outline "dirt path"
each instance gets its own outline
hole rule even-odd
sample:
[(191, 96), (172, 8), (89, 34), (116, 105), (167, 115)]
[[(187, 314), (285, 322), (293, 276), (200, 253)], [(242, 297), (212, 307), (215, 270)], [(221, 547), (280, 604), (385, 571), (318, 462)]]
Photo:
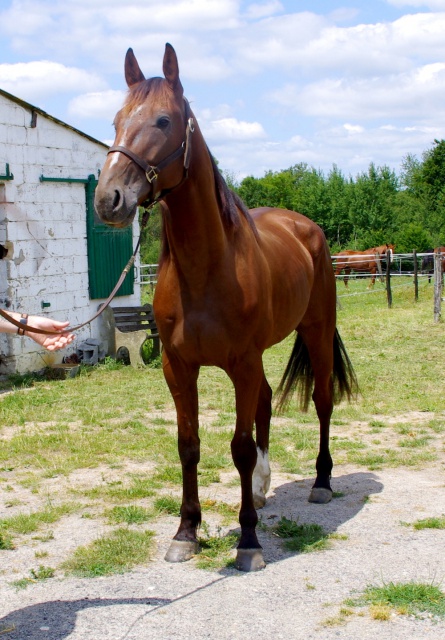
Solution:
[[(344, 495), (327, 505), (314, 505), (306, 502), (311, 480), (296, 481), (275, 473), (268, 503), (260, 515), (265, 523), (283, 515), (304, 522), (317, 522), (328, 531), (340, 534), (329, 550), (310, 554), (284, 553), (281, 542), (268, 531), (259, 531), (267, 565), (264, 571), (254, 574), (241, 574), (233, 570), (210, 572), (198, 569), (193, 561), (179, 565), (165, 564), (163, 556), (177, 525), (176, 518), (166, 517), (156, 524), (157, 552), (152, 563), (124, 575), (93, 579), (57, 578), (33, 584), (19, 592), (8, 583), (34, 558), (35, 549), (0, 552), (3, 579), (0, 588), (0, 638), (7, 640), (119, 640), (172, 639), (265, 640), (273, 639), (361, 640), (378, 638), (382, 640), (439, 640), (445, 637), (445, 624), (426, 617), (418, 618), (394, 614), (385, 622), (373, 620), (367, 608), (354, 608), (349, 616), (341, 613), (345, 600), (359, 594), (367, 585), (408, 581), (445, 583), (445, 530), (415, 530), (402, 524), (421, 518), (444, 515), (445, 511), (445, 469), (442, 462), (422, 471), (395, 469), (372, 473), (350, 467), (335, 467), (334, 489)], [(55, 528), (51, 561), (93, 534), (83, 522), (81, 528), (75, 517), (67, 517)]]

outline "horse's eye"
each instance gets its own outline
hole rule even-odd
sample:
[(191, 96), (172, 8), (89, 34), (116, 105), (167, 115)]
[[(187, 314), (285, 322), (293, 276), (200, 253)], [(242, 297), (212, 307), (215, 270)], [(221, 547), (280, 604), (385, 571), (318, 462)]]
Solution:
[(168, 127), (170, 123), (170, 122), (169, 118), (166, 116), (162, 116), (160, 117), (159, 117), (156, 123), (156, 126), (161, 129), (164, 129)]

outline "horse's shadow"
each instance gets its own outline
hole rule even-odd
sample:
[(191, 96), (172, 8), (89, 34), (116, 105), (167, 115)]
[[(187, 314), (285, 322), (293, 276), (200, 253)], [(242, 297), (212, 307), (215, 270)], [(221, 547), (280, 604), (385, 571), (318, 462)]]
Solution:
[(266, 564), (279, 561), (297, 553), (286, 551), (283, 545), (283, 539), (273, 535), (274, 527), (283, 517), (301, 524), (319, 524), (325, 533), (332, 534), (336, 532), (342, 524), (356, 517), (366, 503), (369, 496), (382, 492), (383, 484), (377, 480), (376, 475), (370, 472), (357, 472), (333, 478), (332, 485), (334, 490), (333, 499), (329, 504), (316, 504), (307, 502), (313, 482), (313, 478), (289, 482), (276, 487), (268, 497), (265, 507), (258, 511), (259, 520), (258, 535), (260, 543), (263, 547)]
[(0, 632), (2, 640), (60, 640), (68, 638), (75, 629), (77, 614), (86, 609), (96, 607), (106, 607), (118, 605), (141, 605), (141, 616), (147, 611), (148, 606), (152, 610), (171, 604), (172, 599), (148, 598), (85, 598), (77, 600), (69, 601), (64, 600), (48, 601), (25, 607), (12, 612), (0, 619)]

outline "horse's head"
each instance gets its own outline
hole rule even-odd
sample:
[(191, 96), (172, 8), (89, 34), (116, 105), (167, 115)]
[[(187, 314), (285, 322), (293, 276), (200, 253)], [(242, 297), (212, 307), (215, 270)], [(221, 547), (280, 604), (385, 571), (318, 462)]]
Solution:
[(129, 91), (123, 107), (117, 114), (114, 121), (116, 136), (100, 175), (95, 197), (95, 208), (99, 216), (105, 223), (118, 227), (124, 227), (130, 224), (134, 218), (138, 206), (147, 201), (152, 202), (162, 194), (180, 184), (184, 177), (187, 159), (186, 138), (193, 125), (186, 122), (190, 115), (188, 104), (184, 99), (176, 54), (172, 46), (167, 43), (163, 61), (164, 78), (145, 79), (132, 50), (128, 49), (125, 60), (125, 76)]
[(374, 248), (374, 253), (379, 254), (380, 258), (385, 259), (386, 259), (388, 250), (390, 253), (390, 260), (392, 263), (393, 259), (393, 255), (395, 247), (395, 245), (386, 243), (386, 244)]
[(386, 252), (390, 251), (390, 262), (392, 263), (394, 258), (393, 258), (395, 247), (395, 245), (393, 244), (388, 244), (387, 242), (386, 247)]

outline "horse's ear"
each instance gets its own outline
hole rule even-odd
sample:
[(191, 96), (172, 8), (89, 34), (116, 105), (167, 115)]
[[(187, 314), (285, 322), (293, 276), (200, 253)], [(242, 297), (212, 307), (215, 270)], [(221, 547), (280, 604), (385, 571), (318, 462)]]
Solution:
[(165, 49), (164, 57), (163, 62), (163, 72), (166, 79), (168, 83), (174, 91), (183, 91), (181, 83), (179, 77), (179, 69), (177, 57), (174, 48), (167, 42)]
[(145, 78), (140, 68), (132, 49), (130, 47), (126, 53), (125, 62), (125, 77), (128, 87), (130, 87), (146, 79)]

